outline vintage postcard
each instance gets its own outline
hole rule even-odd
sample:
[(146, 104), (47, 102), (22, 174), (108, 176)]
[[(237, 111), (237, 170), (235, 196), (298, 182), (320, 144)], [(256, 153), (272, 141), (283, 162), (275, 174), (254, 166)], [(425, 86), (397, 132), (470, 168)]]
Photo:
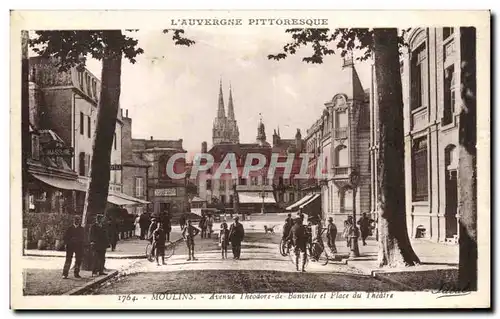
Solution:
[(490, 11), (197, 11), (11, 11), (11, 308), (19, 309), (303, 309), (491, 308), (490, 224)]

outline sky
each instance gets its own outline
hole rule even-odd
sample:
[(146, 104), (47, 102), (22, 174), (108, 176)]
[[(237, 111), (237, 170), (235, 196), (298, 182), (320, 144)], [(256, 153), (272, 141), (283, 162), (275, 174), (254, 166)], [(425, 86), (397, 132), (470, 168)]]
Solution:
[[(139, 45), (146, 51), (137, 58), (137, 62), (133, 64), (124, 59), (122, 70), (121, 108), (128, 111), (132, 121), (132, 134), (134, 138), (183, 139), (183, 147), (190, 153), (200, 151), (202, 142), (206, 141), (211, 147), (213, 121), (217, 114), (219, 82), (222, 78), (226, 113), (230, 84), (232, 89), (235, 113), (240, 133), (240, 142), (250, 143), (255, 141), (261, 112), (266, 129), (267, 140), (272, 141), (273, 130), (279, 127), (281, 138), (294, 138), (298, 127), (305, 137), (305, 131), (319, 118), (326, 103), (337, 93), (342, 81), (342, 60), (339, 54), (326, 57), (323, 64), (313, 65), (300, 61), (312, 51), (305, 48), (284, 60), (268, 60), (267, 55), (281, 52), (282, 47), (291, 37), (281, 29), (265, 29), (265, 33), (259, 28), (223, 28), (215, 30), (188, 29), (184, 35), (197, 42), (192, 47), (175, 46), (169, 35), (157, 30), (141, 30), (131, 34), (139, 40)], [(370, 78), (370, 62), (357, 63), (356, 67), (364, 89), (369, 88)], [(100, 79), (101, 67), (100, 61), (89, 60), (86, 67)]]

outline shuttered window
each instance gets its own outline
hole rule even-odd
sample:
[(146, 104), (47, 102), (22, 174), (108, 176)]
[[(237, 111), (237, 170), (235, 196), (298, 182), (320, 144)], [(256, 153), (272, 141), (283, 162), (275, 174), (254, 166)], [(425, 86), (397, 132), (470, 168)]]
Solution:
[(428, 201), (428, 162), (427, 137), (422, 137), (424, 138), (415, 139), (413, 144), (412, 157), (413, 161), (412, 170), (412, 181), (413, 201)]

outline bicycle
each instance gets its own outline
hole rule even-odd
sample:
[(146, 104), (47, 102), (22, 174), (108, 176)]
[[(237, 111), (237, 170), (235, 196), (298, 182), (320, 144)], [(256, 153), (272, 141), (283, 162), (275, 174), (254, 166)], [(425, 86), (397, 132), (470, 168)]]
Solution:
[(312, 250), (314, 247), (317, 251), (321, 251), (320, 252), (318, 256), (319, 257), (312, 259), (318, 262), (322, 265), (327, 265), (330, 259), (330, 251), (329, 253), (330, 248), (325, 246), (324, 241), (322, 237), (327, 228), (323, 228), (320, 233), (317, 239), (313, 244), (312, 242), (311, 250), (309, 250), (311, 257), (313, 254), (312, 255)]
[[(171, 257), (174, 253), (175, 249), (175, 247), (179, 242), (183, 241), (183, 239), (179, 239), (174, 242), (167, 241), (165, 244), (165, 253), (164, 257), (167, 259)], [(152, 262), (156, 261), (155, 251), (156, 251), (155, 243), (148, 242), (147, 246), (146, 247), (146, 257), (148, 261)]]

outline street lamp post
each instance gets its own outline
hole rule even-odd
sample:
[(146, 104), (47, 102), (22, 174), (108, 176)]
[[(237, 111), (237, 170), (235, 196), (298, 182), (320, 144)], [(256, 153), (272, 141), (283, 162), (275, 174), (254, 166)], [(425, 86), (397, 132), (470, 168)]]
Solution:
[(360, 256), (359, 249), (358, 241), (359, 235), (359, 230), (356, 223), (356, 200), (357, 188), (359, 181), (359, 173), (353, 168), (349, 177), (350, 179), (350, 186), (353, 192), (353, 201), (352, 205), (353, 213), (353, 225), (352, 232), (350, 236), (351, 245), (350, 258), (358, 257)]

